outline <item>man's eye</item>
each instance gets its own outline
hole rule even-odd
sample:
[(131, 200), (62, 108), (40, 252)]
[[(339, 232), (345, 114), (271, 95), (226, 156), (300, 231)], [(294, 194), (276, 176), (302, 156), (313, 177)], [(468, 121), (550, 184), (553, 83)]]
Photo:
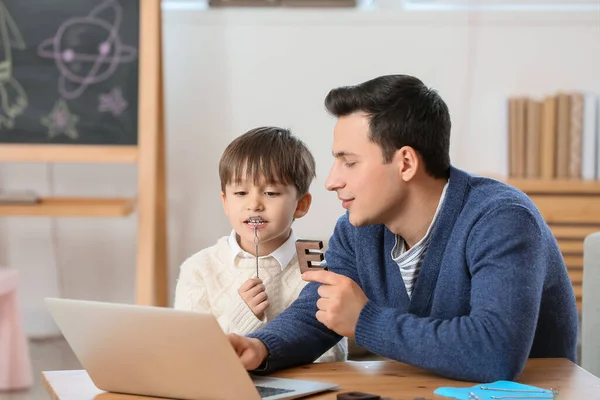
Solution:
[(345, 168), (346, 167), (349, 168), (353, 167), (356, 163), (357, 162), (348, 162), (344, 163)]

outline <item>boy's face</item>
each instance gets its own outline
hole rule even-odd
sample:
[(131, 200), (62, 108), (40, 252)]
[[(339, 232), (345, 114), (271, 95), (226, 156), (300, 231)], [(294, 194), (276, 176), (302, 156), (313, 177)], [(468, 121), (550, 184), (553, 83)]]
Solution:
[(225, 186), (225, 193), (222, 193), (223, 206), (233, 228), (239, 236), (239, 244), (242, 249), (255, 255), (254, 234), (254, 225), (249, 223), (250, 217), (260, 217), (263, 222), (256, 226), (259, 240), (259, 256), (268, 255), (282, 245), (289, 237), (292, 223), (294, 218), (299, 218), (305, 215), (310, 207), (311, 197), (308, 193), (298, 200), (297, 189), (293, 185), (269, 184), (262, 177), (256, 185), (252, 180), (239, 182), (234, 180)]

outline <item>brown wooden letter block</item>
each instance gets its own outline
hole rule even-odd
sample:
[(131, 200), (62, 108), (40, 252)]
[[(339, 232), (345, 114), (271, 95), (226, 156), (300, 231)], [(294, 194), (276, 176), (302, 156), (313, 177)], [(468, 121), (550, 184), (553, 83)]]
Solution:
[(319, 251), (317, 252), (309, 250), (319, 250), (323, 248), (323, 242), (316, 240), (300, 239), (296, 241), (296, 247), (299, 264), (300, 271), (303, 273), (311, 269), (323, 269), (326, 267), (320, 266), (313, 266), (311, 262), (319, 262), (323, 261), (324, 257), (323, 253)]

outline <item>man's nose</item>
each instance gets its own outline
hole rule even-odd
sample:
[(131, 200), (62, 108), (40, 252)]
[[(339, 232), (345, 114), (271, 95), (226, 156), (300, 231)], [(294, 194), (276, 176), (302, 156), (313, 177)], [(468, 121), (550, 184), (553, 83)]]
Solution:
[(343, 185), (342, 180), (338, 171), (335, 165), (336, 164), (334, 164), (331, 169), (325, 183), (326, 190), (333, 191), (337, 190), (343, 187)]

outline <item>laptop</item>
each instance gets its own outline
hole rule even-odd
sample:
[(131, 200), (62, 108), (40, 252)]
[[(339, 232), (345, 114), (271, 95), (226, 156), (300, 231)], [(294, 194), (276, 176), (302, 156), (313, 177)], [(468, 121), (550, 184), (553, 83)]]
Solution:
[(219, 400), (292, 399), (336, 388), (336, 384), (290, 379), (253, 376), (246, 371), (223, 331), (212, 314), (177, 310), (169, 308), (53, 298), (45, 298), (46, 303), (54, 320), (90, 378), (99, 389), (110, 392), (193, 400)]

